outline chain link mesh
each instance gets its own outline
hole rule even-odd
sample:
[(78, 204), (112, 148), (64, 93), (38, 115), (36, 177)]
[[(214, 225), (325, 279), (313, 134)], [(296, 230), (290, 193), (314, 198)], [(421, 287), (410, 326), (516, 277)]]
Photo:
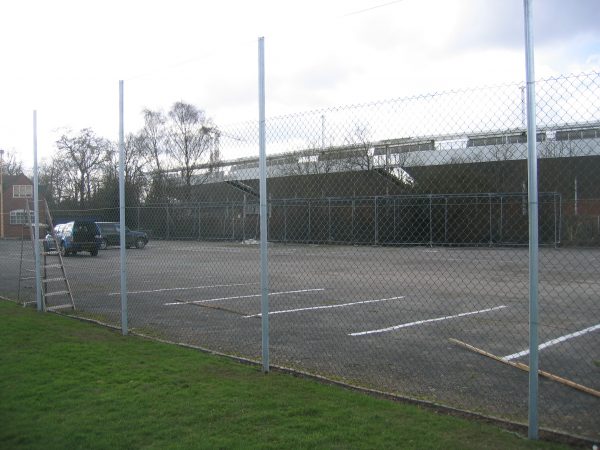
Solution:
[[(267, 119), (270, 345), (271, 363), (366, 387), (520, 422), (527, 421), (528, 374), (504, 362), (528, 364), (528, 273), (527, 140), (523, 84), (507, 84), (297, 114)], [(259, 272), (259, 201), (258, 126), (255, 121), (222, 126), (183, 104), (166, 114), (145, 111), (143, 129), (127, 138), (127, 226), (148, 235), (149, 244), (127, 251), (129, 318), (132, 331), (259, 361), (261, 340)], [(539, 169), (540, 315), (540, 368), (582, 386), (600, 391), (600, 307), (598, 302), (600, 263), (600, 195), (597, 181), (600, 165), (600, 73), (592, 73), (541, 80), (536, 83)], [(117, 173), (113, 146), (108, 160), (82, 184), (61, 184), (61, 171), (43, 173), (54, 224), (85, 217), (102, 223), (119, 221)], [(74, 314), (120, 326), (119, 247), (110, 244), (95, 258), (76, 255), (64, 260), (77, 307)], [(540, 385), (540, 423), (544, 427), (598, 439), (598, 397), (544, 378)], [(27, 302), (33, 298), (22, 279), (32, 268), (31, 248), (18, 241), (2, 241), (1, 295)], [(459, 345), (459, 341), (496, 356), (500, 362)]]

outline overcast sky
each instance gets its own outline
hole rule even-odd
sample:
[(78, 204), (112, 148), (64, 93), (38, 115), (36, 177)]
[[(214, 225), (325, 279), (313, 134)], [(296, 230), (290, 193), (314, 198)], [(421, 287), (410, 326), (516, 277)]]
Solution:
[[(93, 2), (81, 0), (23, 0), (0, 2), (0, 61), (0, 148), (16, 153), (28, 168), (32, 165), (32, 111), (37, 109), (39, 158), (48, 158), (55, 150), (54, 142), (65, 128), (77, 130), (88, 126), (107, 139), (118, 140), (118, 80), (125, 80), (125, 132), (135, 132), (140, 126), (142, 108), (167, 110), (173, 102), (182, 100), (199, 106), (220, 125), (257, 119), (257, 38), (265, 36), (267, 92), (267, 116), (464, 88), (524, 80), (523, 0), (437, 0), (253, 1), (128, 0)], [(596, 0), (533, 0), (536, 78), (600, 70), (600, 2)]]

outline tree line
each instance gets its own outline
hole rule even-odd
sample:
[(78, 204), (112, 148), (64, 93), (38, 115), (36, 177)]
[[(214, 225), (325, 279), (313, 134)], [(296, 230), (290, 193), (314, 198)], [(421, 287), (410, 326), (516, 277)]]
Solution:
[(22, 161), (18, 160), (15, 154), (10, 151), (6, 151), (2, 156), (2, 167), (1, 169), (3, 174), (11, 176), (20, 175), (24, 173)]
[[(144, 121), (141, 129), (126, 136), (124, 146), (125, 153), (124, 172), (127, 206), (135, 206), (145, 203), (168, 203), (189, 195), (193, 184), (203, 183), (220, 159), (219, 149), (220, 130), (203, 110), (186, 102), (176, 102), (166, 113), (148, 109), (142, 111)], [(90, 127), (76, 132), (69, 130), (62, 134), (56, 142), (56, 151), (51, 159), (42, 163), (39, 170), (40, 184), (44, 186), (44, 194), (51, 208), (66, 209), (97, 209), (118, 205), (119, 191), (118, 185), (119, 163), (118, 144), (99, 135)], [(209, 168), (199, 175), (195, 168), (202, 164)]]

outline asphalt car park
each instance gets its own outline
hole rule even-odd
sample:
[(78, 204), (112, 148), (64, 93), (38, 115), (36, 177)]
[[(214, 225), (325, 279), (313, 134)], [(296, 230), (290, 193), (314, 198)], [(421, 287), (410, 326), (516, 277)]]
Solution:
[[(528, 364), (529, 350), (528, 255), (526, 248), (489, 248), (269, 245), (269, 310), (271, 363), (389, 392), (513, 420), (527, 420), (528, 373), (463, 348), (449, 339), (456, 339), (511, 361)], [(261, 301), (258, 246), (223, 242), (152, 241), (143, 252), (127, 252), (128, 325), (136, 332), (259, 360), (261, 352)], [(566, 249), (542, 248), (540, 254), (540, 368), (599, 391), (600, 331), (600, 305), (597, 301), (600, 251), (596, 249)], [(79, 313), (116, 325), (120, 324), (119, 251), (110, 247), (96, 258), (72, 257), (65, 262)], [(599, 399), (550, 380), (540, 379), (540, 422), (543, 427), (571, 430), (573, 434), (599, 436), (600, 419), (596, 413)]]

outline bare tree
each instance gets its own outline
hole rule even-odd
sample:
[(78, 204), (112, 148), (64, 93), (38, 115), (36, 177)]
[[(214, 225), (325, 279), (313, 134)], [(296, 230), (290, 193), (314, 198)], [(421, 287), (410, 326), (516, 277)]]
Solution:
[(69, 132), (61, 136), (56, 144), (60, 154), (60, 158), (63, 162), (70, 175), (76, 182), (74, 189), (74, 200), (84, 207), (86, 200), (90, 200), (93, 192), (92, 188), (98, 184), (98, 178), (101, 174), (101, 170), (103, 165), (110, 157), (112, 149), (110, 142), (103, 138), (96, 136), (92, 129), (87, 128), (81, 130), (78, 135), (73, 135)]
[(3, 164), (2, 168), (4, 173), (8, 175), (18, 175), (23, 174), (23, 165), (22, 161), (18, 160), (14, 152), (6, 151), (3, 157)]
[[(146, 152), (147, 148), (145, 144), (145, 138), (142, 133), (135, 134), (131, 133), (125, 137), (124, 154), (125, 158), (124, 163), (124, 174), (125, 182), (127, 186), (143, 187), (146, 183), (146, 177), (145, 172), (146, 168), (149, 163)], [(111, 158), (106, 162), (105, 177), (110, 178), (118, 179), (119, 163), (119, 156), (118, 152), (111, 152), (107, 155)]]
[(158, 173), (162, 173), (162, 157), (166, 154), (165, 145), (165, 129), (166, 119), (163, 113), (159, 111), (152, 111), (146, 108), (143, 112), (144, 120), (144, 126), (140, 133), (142, 141), (143, 149), (142, 153), (146, 155), (153, 164), (154, 168)]
[(136, 186), (142, 186), (145, 182), (146, 178), (144, 173), (148, 162), (145, 152), (145, 139), (143, 135), (139, 134), (130, 134), (126, 136), (125, 147), (125, 179), (127, 183)]
[(345, 141), (347, 148), (345, 152), (347, 156), (344, 160), (347, 170), (363, 170), (367, 171), (373, 169), (373, 145), (371, 139), (371, 133), (367, 125), (357, 124), (353, 130), (346, 136)]
[(168, 113), (169, 154), (181, 170), (181, 176), (188, 189), (192, 184), (192, 177), (198, 165), (207, 164), (211, 167), (219, 160), (218, 146), (219, 140), (219, 132), (211, 119), (207, 118), (205, 112), (190, 104), (182, 102), (176, 102)]

